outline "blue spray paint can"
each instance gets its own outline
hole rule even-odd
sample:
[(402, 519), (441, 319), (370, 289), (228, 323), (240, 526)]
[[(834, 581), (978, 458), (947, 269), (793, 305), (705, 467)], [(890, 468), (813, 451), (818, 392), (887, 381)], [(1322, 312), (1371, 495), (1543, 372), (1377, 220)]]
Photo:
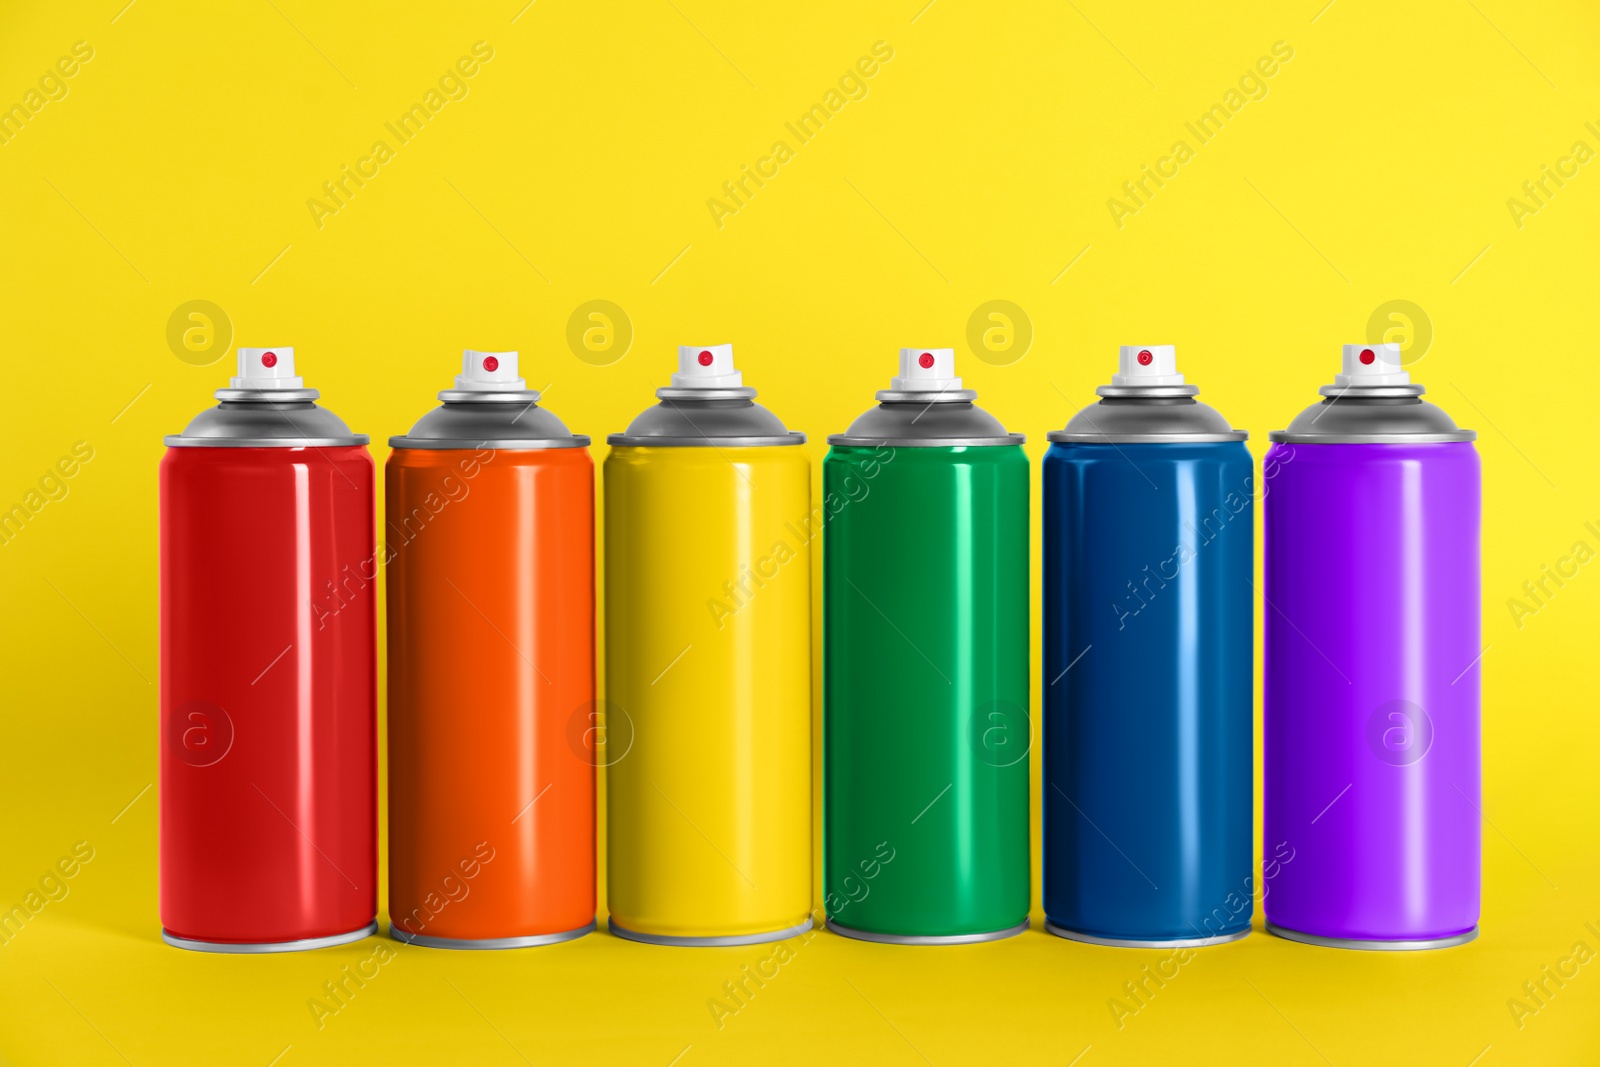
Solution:
[(1118, 374), (1062, 431), (1052, 432), (1043, 470), (1044, 907), (1049, 931), (1078, 941), (1132, 947), (1196, 946), (1233, 940), (1249, 933), (1254, 897), (1252, 836), (1254, 466), (1243, 440), (1176, 370), (1173, 346), (1123, 346)]

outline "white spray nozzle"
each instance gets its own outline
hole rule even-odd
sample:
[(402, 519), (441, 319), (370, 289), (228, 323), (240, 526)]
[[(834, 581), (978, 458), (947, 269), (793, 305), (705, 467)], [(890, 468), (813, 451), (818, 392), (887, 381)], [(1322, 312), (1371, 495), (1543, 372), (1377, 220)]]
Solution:
[(895, 391), (928, 392), (942, 392), (962, 390), (962, 380), (954, 374), (954, 350), (949, 348), (901, 348), (899, 355), (899, 374), (891, 379), (891, 389)]
[(1387, 344), (1347, 344), (1342, 347), (1342, 372), (1335, 376), (1334, 384), (1340, 387), (1359, 386), (1390, 386), (1410, 384), (1410, 377), (1401, 364), (1401, 345), (1393, 343)]
[(304, 379), (295, 374), (294, 363), (294, 351), (293, 347), (241, 348), (237, 350), (238, 374), (230, 379), (230, 387), (234, 389), (267, 390), (296, 390), (304, 388)]
[(674, 388), (711, 389), (742, 387), (742, 374), (734, 366), (732, 344), (705, 346), (680, 346), (678, 352), (679, 369), (672, 375), (671, 384)]
[(1119, 370), (1112, 378), (1112, 385), (1119, 387), (1164, 386), (1183, 385), (1185, 380), (1183, 375), (1175, 370), (1175, 347), (1171, 345), (1124, 345), (1119, 348)]
[(459, 390), (478, 391), (519, 391), (526, 389), (526, 383), (518, 374), (518, 355), (517, 351), (495, 352), (465, 350), (463, 357), (463, 371), (455, 378), (455, 388)]

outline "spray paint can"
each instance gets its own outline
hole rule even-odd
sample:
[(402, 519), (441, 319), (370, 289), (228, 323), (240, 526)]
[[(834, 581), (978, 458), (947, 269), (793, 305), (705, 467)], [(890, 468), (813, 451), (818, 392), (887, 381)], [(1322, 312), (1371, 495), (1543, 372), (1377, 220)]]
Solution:
[(808, 541), (816, 535), (803, 434), (789, 432), (742, 381), (729, 345), (682, 347), (671, 386), (657, 390), (659, 402), (610, 439), (605, 465), (606, 706), (608, 750), (607, 765), (607, 877), (611, 932), (631, 940), (670, 945), (735, 945), (782, 939), (811, 927), (810, 593)]
[(1044, 465), (1044, 904), (1050, 932), (1075, 940), (1126, 947), (1190, 947), (1231, 941), (1249, 934), (1252, 910), (1253, 672), (1253, 464), (1244, 440), (1177, 372), (1173, 346), (1122, 346), (1118, 374), (1062, 431), (1053, 432)]
[(357, 940), (376, 931), (376, 826), (374, 468), (364, 435), (352, 434), (339, 418), (314, 403), (319, 394), (295, 374), (293, 348), (239, 348), (237, 376), (181, 434), (167, 436), (160, 471), (160, 908), (164, 940), (177, 947), (222, 952), (267, 952), (315, 948)]
[(454, 388), (404, 436), (393, 437), (386, 467), (389, 765), (389, 907), (391, 936), (409, 943), (442, 948), (489, 949), (540, 945), (577, 938), (595, 928), (595, 776), (593, 756), (571, 740), (573, 720), (584, 721), (594, 705), (593, 467), (586, 437), (571, 434), (519, 377), (517, 352), (467, 352)]
[(1002, 939), (1026, 930), (1030, 895), (1029, 782), (1029, 468), (1021, 434), (1009, 434), (955, 375), (952, 349), (901, 349), (899, 374), (876, 397), (880, 403), (835, 437), (824, 465), (824, 897), (830, 930), (858, 939), (897, 944), (952, 944)]
[(1425, 401), (1401, 363), (1399, 345), (1344, 345), (1342, 374), (1285, 431), (1275, 431), (1265, 463), (1269, 482), (1265, 527), (1264, 832), (1267, 930), (1280, 936), (1324, 946), (1372, 949), (1436, 948), (1464, 943), (1477, 935), (1480, 881), (1480, 469), (1471, 431), (1460, 430), (1445, 412)]

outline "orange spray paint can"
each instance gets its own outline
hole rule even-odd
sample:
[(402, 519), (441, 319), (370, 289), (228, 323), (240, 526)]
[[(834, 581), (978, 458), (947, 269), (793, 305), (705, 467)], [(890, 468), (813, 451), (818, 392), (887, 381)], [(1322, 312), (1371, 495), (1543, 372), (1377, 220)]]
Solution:
[(392, 444), (386, 468), (386, 549), (388, 606), (389, 912), (393, 938), (438, 948), (512, 948), (569, 940), (595, 928), (595, 762), (583, 724), (594, 713), (594, 472), (586, 437), (572, 435), (517, 375), (517, 353), (467, 352), (455, 388), (439, 393), (442, 404)]

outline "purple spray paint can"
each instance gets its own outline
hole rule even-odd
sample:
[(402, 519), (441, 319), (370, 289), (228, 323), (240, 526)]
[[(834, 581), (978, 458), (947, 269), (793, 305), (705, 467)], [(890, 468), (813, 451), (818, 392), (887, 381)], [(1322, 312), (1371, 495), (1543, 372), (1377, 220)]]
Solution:
[(1346, 345), (1342, 372), (1286, 430), (1273, 432), (1265, 463), (1264, 908), (1270, 933), (1318, 945), (1371, 949), (1419, 949), (1458, 945), (1477, 936), (1480, 885), (1480, 469), (1472, 431), (1460, 430), (1442, 410), (1420, 399), (1423, 390), (1401, 366), (1399, 345)]

